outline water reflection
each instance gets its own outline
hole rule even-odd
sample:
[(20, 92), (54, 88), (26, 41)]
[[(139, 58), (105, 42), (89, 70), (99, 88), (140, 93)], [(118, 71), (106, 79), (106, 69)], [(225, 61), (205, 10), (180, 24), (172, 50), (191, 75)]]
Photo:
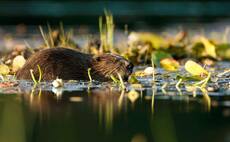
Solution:
[[(212, 97), (212, 102), (207, 101), (206, 97), (200, 96), (194, 97), (186, 95), (175, 96), (165, 95), (159, 95), (158, 91), (151, 90), (137, 91), (132, 93), (109, 88), (109, 87), (101, 89), (97, 88), (88, 90), (88, 89), (70, 92), (64, 91), (60, 94), (55, 94), (54, 91), (43, 91), (38, 88), (31, 90), (24, 91), (24, 93), (16, 95), (4, 95), (0, 96), (0, 111), (1, 115), (0, 124), (0, 141), (14, 142), (37, 141), (49, 142), (52, 141), (58, 142), (65, 141), (69, 142), (76, 141), (89, 142), (93, 141), (112, 142), (125, 142), (129, 141), (134, 142), (147, 142), (156, 141), (154, 142), (170, 141), (174, 142), (179, 141), (217, 141), (220, 137), (223, 139), (228, 139), (228, 134), (230, 130), (229, 114), (230, 110), (228, 104), (229, 96), (216, 97)], [(211, 106), (207, 110), (207, 102)]]

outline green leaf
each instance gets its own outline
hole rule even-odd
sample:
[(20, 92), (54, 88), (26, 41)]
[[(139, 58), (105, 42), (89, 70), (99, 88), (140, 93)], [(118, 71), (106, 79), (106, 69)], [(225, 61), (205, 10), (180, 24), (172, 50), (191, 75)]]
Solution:
[(172, 58), (172, 56), (170, 54), (163, 51), (154, 51), (152, 54), (152, 60), (155, 65), (160, 66), (160, 61), (163, 59), (168, 58)]
[(216, 44), (216, 49), (217, 55), (218, 57), (224, 60), (230, 60), (230, 44), (218, 44), (217, 46)]
[(128, 82), (132, 84), (139, 83), (135, 75), (131, 75), (129, 78)]

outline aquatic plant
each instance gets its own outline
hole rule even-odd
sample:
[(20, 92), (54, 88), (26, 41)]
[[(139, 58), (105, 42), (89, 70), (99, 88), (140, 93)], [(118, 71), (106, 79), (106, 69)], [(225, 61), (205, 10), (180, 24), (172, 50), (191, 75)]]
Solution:
[(188, 60), (185, 64), (185, 70), (190, 73), (193, 77), (195, 77), (199, 79), (201, 79), (208, 75), (208, 71), (206, 70), (201, 66), (195, 62), (191, 60)]
[(177, 82), (175, 86), (179, 93), (181, 94), (181, 90), (180, 87), (179, 87), (182, 81), (181, 77), (178, 82)]
[(124, 90), (126, 88), (123, 80), (120, 74), (118, 73), (117, 72), (119, 79), (121, 88)]
[(112, 75), (110, 77), (115, 84), (119, 84), (120, 82), (117, 78)]
[(91, 73), (91, 68), (88, 68), (88, 76), (91, 84), (92, 80)]
[(217, 74), (217, 77), (221, 77), (226, 74), (229, 73), (230, 73), (230, 69), (228, 69), (222, 72)]
[(166, 86), (167, 88), (168, 82), (165, 82), (161, 87), (161, 92), (162, 90), (163, 94), (167, 94), (166, 89), (165, 91)]
[(43, 26), (39, 26), (40, 32), (44, 41), (45, 45), (43, 46), (49, 48), (56, 47), (69, 47), (76, 48), (78, 47), (76, 43), (74, 43), (73, 39), (72, 41), (73, 35), (73, 30), (70, 30), (66, 32), (64, 31), (64, 27), (62, 23), (60, 23), (60, 25), (58, 29), (55, 30), (54, 31), (48, 23), (47, 26), (48, 31), (46, 34), (44, 31), (42, 27)]
[(99, 18), (99, 28), (101, 44), (100, 51), (101, 53), (108, 52), (114, 52), (113, 45), (114, 29), (114, 24), (113, 17), (112, 13), (106, 10), (105, 11), (105, 21), (104, 23), (103, 18), (101, 15)]
[(35, 85), (39, 84), (41, 82), (42, 76), (42, 71), (39, 65), (37, 65), (38, 70), (39, 74), (39, 77), (37, 81), (33, 73), (33, 72), (32, 68), (30, 71), (31, 77)]
[(185, 70), (190, 73), (191, 77), (185, 77), (180, 78), (176, 85), (176, 87), (180, 94), (181, 94), (181, 90), (180, 90), (179, 86), (182, 82), (184, 80), (190, 80), (197, 79), (200, 81), (195, 81), (195, 82), (191, 84), (187, 83), (186, 84), (185, 86), (187, 91), (189, 92), (193, 92), (193, 96), (195, 97), (196, 95), (197, 89), (200, 89), (202, 92), (205, 98), (208, 103), (208, 106), (210, 106), (210, 101), (211, 101), (209, 96), (208, 95), (206, 88), (207, 88), (207, 85), (211, 78), (211, 73), (206, 70), (194, 61), (188, 60), (185, 64)]
[(119, 85), (122, 89), (123, 90), (126, 88), (123, 80), (120, 74), (118, 73), (117, 72), (118, 79), (112, 75), (110, 77), (113, 81), (115, 84)]

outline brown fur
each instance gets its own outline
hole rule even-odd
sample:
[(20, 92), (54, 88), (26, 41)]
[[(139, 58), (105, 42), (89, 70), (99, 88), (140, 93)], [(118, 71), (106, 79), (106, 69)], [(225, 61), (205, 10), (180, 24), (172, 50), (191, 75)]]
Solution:
[(110, 80), (110, 75), (117, 76), (117, 72), (124, 78), (122, 79), (127, 80), (128, 76), (131, 74), (133, 66), (129, 61), (120, 56), (116, 55), (109, 54), (105, 54), (95, 58), (92, 57), (92, 55), (82, 53), (71, 49), (63, 48), (51, 48), (49, 49), (45, 49), (37, 52), (29, 58), (23, 67), (18, 71), (16, 75), (18, 79), (31, 80), (31, 75), (30, 70), (32, 69), (36, 79), (40, 78), (39, 77), (39, 73), (37, 65), (39, 65), (42, 71), (42, 80), (53, 80), (58, 77), (64, 80), (89, 80), (88, 73), (88, 69), (91, 68), (91, 73), (92, 79), (100, 81), (106, 81)]

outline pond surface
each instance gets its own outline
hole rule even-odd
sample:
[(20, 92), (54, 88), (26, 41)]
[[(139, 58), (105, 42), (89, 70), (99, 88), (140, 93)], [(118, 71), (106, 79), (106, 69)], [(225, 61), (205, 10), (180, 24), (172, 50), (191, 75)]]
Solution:
[(44, 91), (40, 94), (34, 94), (0, 95), (0, 111), (1, 115), (0, 124), (0, 141), (11, 142), (64, 142), (89, 142), (93, 141), (104, 142), (147, 142), (164, 142), (193, 142), (195, 141), (200, 142), (207, 141), (211, 142), (230, 141), (230, 103), (230, 96), (212, 97), (212, 107), (208, 110), (203, 97), (175, 96), (168, 97), (164, 96), (155, 96), (154, 103), (151, 96), (146, 95), (144, 90), (143, 96), (139, 96), (135, 102), (132, 102), (127, 96), (116, 91), (95, 89), (89, 94), (85, 91), (80, 91), (64, 92), (61, 96), (57, 96), (49, 91)]
[[(209, 92), (209, 98), (198, 92), (196, 97), (191, 93), (187, 92), (182, 85), (180, 94), (175, 88), (175, 74), (170, 74), (164, 78), (160, 75), (156, 75), (156, 86), (152, 87), (151, 82), (151, 77), (138, 78), (144, 88), (136, 89), (137, 93), (132, 94), (127, 92), (132, 91), (132, 86), (127, 84), (127, 91), (120, 91), (116, 86), (106, 83), (102, 84), (97, 82), (90, 83), (86, 82), (66, 82), (63, 88), (54, 89), (49, 81), (33, 88), (33, 83), (29, 82), (21, 81), (18, 86), (10, 88), (1, 89), (0, 102), (0, 142), (93, 142), (171, 142), (202, 142), (206, 141), (211, 142), (226, 142), (230, 141), (230, 105), (229, 74), (219, 79), (212, 87), (216, 85), (220, 87), (217, 91)], [(221, 63), (219, 69), (223, 71), (223, 69), (229, 68), (229, 63)], [(162, 89), (162, 85), (168, 82), (168, 86)], [(156, 69), (163, 74), (161, 69)]]

